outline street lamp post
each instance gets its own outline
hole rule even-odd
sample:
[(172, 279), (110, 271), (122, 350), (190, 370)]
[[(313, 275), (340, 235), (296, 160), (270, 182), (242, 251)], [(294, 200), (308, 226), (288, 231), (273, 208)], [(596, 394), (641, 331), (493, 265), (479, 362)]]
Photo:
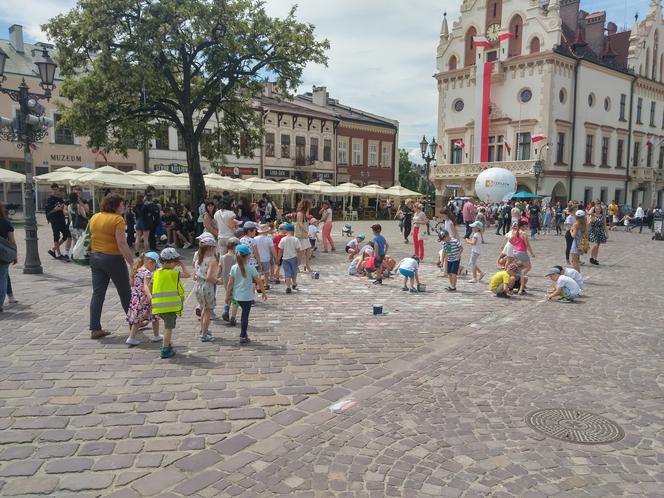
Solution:
[(539, 148), (538, 155), (538, 160), (534, 163), (533, 167), (533, 171), (535, 176), (535, 195), (539, 194), (538, 193), (539, 185), (539, 181), (543, 171), (543, 163), (541, 157), (544, 150), (548, 151), (550, 147), (548, 143)]
[(435, 188), (430, 178), (431, 163), (435, 161), (438, 144), (433, 137), (431, 143), (427, 142), (426, 136), (425, 135), (420, 143), (420, 148), (422, 157), (425, 162), (425, 181), (427, 189), (427, 196), (431, 202), (430, 197)]
[(44, 47), (41, 60), (35, 63), (41, 80), (40, 86), (44, 90), (43, 94), (31, 93), (27, 84), (23, 78), (17, 90), (2, 88), (2, 84), (6, 79), (4, 72), (5, 63), (8, 58), (7, 54), (0, 48), (0, 93), (8, 95), (11, 99), (19, 104), (19, 113), (14, 119), (0, 118), (0, 138), (17, 143), (17, 148), (23, 148), (26, 179), (24, 200), (26, 253), (23, 274), (42, 274), (43, 270), (39, 256), (34, 190), (33, 169), (31, 150), (32, 145), (42, 140), (53, 123), (49, 118), (44, 117), (45, 110), (43, 106), (39, 104), (39, 100), (50, 100), (52, 91), (55, 87), (53, 83), (57, 67)]

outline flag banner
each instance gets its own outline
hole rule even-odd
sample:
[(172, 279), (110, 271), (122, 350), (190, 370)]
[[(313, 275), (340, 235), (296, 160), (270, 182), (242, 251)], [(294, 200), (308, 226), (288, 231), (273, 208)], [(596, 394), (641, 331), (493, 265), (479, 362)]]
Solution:
[(501, 42), (509, 39), (514, 38), (514, 35), (511, 33), (504, 31), (505, 32), (500, 32), (498, 35), (498, 40)]
[(511, 157), (511, 147), (508, 142), (504, 142), (504, 147), (509, 157), (510, 155)]
[(480, 47), (486, 48), (491, 46), (491, 44), (488, 39), (484, 36), (479, 35), (473, 37), (473, 42), (475, 47), (478, 48), (482, 48)]
[(536, 143), (546, 139), (546, 136), (542, 134), (536, 134), (532, 136), (531, 141), (532, 143)]
[(475, 113), (475, 117), (474, 134), (475, 138), (474, 147), (474, 162), (488, 162), (488, 142), (490, 98), (490, 89), (491, 75), (493, 62), (485, 62), (476, 64)]
[(459, 149), (463, 149), (465, 146), (465, 144), (462, 139), (456, 139), (454, 143), (454, 147)]

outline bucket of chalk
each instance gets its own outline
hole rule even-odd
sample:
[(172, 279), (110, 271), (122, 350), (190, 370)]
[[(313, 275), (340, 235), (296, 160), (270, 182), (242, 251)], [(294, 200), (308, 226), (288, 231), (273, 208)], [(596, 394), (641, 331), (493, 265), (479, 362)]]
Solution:
[(378, 305), (379, 304), (374, 304), (373, 307), (373, 315), (382, 315), (383, 313), (383, 306), (382, 304)]
[(314, 279), (319, 279), (320, 277), (320, 276), (319, 272), (312, 272), (311, 274), (311, 278)]
[(426, 285), (424, 284), (418, 284), (417, 290), (420, 292), (425, 292), (426, 290)]

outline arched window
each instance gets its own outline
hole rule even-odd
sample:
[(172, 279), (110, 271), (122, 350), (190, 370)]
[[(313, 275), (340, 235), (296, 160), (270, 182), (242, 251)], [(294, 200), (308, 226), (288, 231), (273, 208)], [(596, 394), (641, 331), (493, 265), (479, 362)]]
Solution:
[(513, 34), (513, 36), (509, 41), (509, 45), (508, 56), (516, 56), (521, 55), (522, 51), (522, 35), (523, 21), (520, 15), (515, 15), (510, 22), (509, 27), (509, 32)]
[(653, 56), (652, 61), (652, 73), (648, 76), (652, 78), (650, 79), (656, 80), (658, 73), (658, 31), (655, 31), (654, 36)]
[(649, 77), (650, 75), (650, 49), (649, 46), (646, 50), (645, 72), (644, 76)]
[(664, 65), (664, 55), (663, 53), (660, 57), (659, 70), (659, 81), (662, 82), (664, 81), (664, 73), (663, 69)]
[(457, 59), (455, 55), (452, 55), (449, 59), (448, 66), (448, 70), (455, 70), (457, 67)]
[(465, 41), (465, 53), (464, 66), (466, 67), (474, 65), (476, 61), (476, 50), (474, 44), (473, 38), (477, 33), (476, 28), (472, 27), (466, 32)]
[(538, 37), (534, 37), (531, 41), (530, 44), (530, 48), (529, 50), (531, 54), (534, 54), (540, 52), (540, 40)]

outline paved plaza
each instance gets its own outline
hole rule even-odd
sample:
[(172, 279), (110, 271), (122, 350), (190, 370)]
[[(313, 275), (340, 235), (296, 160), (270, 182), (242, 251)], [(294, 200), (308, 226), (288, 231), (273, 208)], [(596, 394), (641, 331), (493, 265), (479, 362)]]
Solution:
[[(506, 300), (492, 298), (485, 285), (460, 280), (457, 294), (448, 294), (431, 257), (439, 250), (434, 235), (426, 239), (426, 259), (421, 271), (426, 294), (402, 293), (401, 280), (388, 279), (381, 288), (346, 274), (346, 253), (318, 254), (313, 263), (321, 279), (301, 278), (301, 293), (287, 296), (282, 286), (274, 286), (268, 302), (252, 309), (251, 346), (239, 347), (238, 330), (213, 322), (214, 343), (199, 342), (191, 282), (187, 282), (186, 310), (174, 333), (175, 359), (160, 360), (158, 343), (126, 348), (126, 322), (113, 288), (109, 289), (102, 324), (114, 334), (99, 341), (90, 340), (87, 328), (91, 286), (88, 268), (49, 259), (47, 252), (49, 228), (40, 227), (44, 276), (25, 276), (15, 267), (10, 272), (20, 305), (6, 307), (0, 325), (0, 496), (145, 497), (299, 496), (380, 497), (387, 496), (490, 497), (664, 497), (664, 281), (664, 243), (650, 240), (649, 234), (610, 232), (610, 242), (601, 248), (599, 267), (583, 266), (587, 282), (584, 298), (569, 304), (542, 301), (548, 281), (542, 276), (551, 265), (564, 263), (564, 238), (550, 235), (532, 243), (536, 256), (528, 296)], [(556, 440), (535, 431), (526, 422), (527, 414), (548, 407), (588, 411), (619, 424), (625, 437), (611, 444), (587, 445)], [(486, 272), (494, 270), (500, 239), (489, 231), (480, 264)], [(394, 221), (383, 222), (394, 257), (409, 254)], [(356, 403), (338, 414), (328, 408), (337, 401), (351, 399)], [(384, 304), (385, 316), (372, 316), (372, 304)], [(339, 221), (333, 235), (343, 250)], [(368, 231), (369, 222), (359, 222), (353, 228)]]

